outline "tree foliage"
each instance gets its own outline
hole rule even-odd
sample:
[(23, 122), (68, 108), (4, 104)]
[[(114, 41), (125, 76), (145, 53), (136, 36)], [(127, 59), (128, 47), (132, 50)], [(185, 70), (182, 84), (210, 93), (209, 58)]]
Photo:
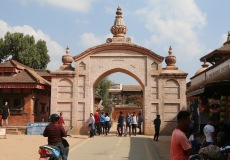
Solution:
[(108, 104), (109, 94), (109, 89), (112, 82), (106, 77), (107, 78), (102, 79), (98, 84), (96, 87), (95, 92), (96, 90), (96, 94), (98, 94), (102, 97), (103, 101), (103, 105), (107, 105)]
[(36, 44), (34, 37), (33, 36), (25, 35), (21, 33), (16, 32), (11, 34), (10, 32), (7, 32), (5, 36), (6, 37), (0, 39), (0, 62), (2, 62), (8, 59), (16, 60), (17, 61), (25, 65), (35, 69), (46, 69), (47, 65), (50, 61), (50, 58), (48, 54), (48, 50), (46, 44), (46, 42), (42, 40), (38, 40)]
[(127, 100), (127, 104), (134, 104), (138, 106), (138, 107), (142, 107), (143, 105), (143, 97), (140, 95), (134, 94), (136, 95), (130, 95)]

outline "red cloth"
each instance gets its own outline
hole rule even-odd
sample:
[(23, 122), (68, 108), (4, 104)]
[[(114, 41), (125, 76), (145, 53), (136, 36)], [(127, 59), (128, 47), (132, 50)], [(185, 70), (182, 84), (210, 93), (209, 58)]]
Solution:
[(63, 125), (64, 124), (64, 120), (62, 116), (60, 116), (58, 123)]
[(97, 111), (94, 115), (95, 121), (95, 123), (99, 123), (99, 113)]

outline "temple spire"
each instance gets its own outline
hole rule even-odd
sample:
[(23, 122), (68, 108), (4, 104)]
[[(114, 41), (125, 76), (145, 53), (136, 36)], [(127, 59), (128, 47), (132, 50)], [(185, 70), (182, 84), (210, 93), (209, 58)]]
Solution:
[(228, 31), (227, 41), (224, 43), (224, 45), (228, 43), (230, 43), (230, 31)]
[(122, 10), (119, 5), (116, 12), (116, 16), (115, 19), (114, 24), (111, 28), (110, 30), (113, 35), (113, 37), (124, 37), (126, 33), (127, 29), (124, 22), (122, 15)]
[(165, 56), (165, 61), (167, 65), (165, 69), (170, 70), (175, 70), (179, 69), (175, 66), (176, 62), (176, 58), (172, 53), (172, 48), (170, 45), (168, 53), (170, 54), (166, 57)]
[(70, 50), (68, 46), (66, 48), (66, 52), (65, 53), (62, 57), (62, 60), (63, 64), (60, 68), (60, 70), (73, 70), (73, 66), (72, 68), (71, 64), (73, 61), (73, 59), (70, 53)]

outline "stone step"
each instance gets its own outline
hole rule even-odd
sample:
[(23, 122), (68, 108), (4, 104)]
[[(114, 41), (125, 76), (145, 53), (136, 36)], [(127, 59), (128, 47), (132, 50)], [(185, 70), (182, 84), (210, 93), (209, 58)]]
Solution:
[(22, 133), (19, 131), (6, 131), (6, 134), (13, 135), (20, 135)]
[(6, 133), (9, 134), (26, 134), (27, 126), (11, 126), (7, 125), (9, 126), (2, 126), (2, 128), (6, 128)]
[(6, 134), (17, 135), (21, 134), (21, 131), (18, 130), (18, 128), (6, 128)]
[(6, 131), (18, 131), (18, 128), (6, 128)]

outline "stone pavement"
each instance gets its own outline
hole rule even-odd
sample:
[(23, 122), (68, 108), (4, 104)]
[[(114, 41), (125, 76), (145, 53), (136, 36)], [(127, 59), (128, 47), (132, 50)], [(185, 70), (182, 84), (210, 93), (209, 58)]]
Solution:
[[(38, 152), (39, 146), (46, 144), (47, 144), (47, 138), (46, 138), (41, 135), (6, 135), (6, 140), (2, 137), (0, 137), (0, 149), (1, 153), (0, 158), (2, 160), (13, 160), (17, 159), (22, 160), (38, 160), (39, 156)], [(154, 141), (152, 141), (153, 144), (157, 150), (161, 158), (161, 160), (167, 160), (169, 159), (170, 149), (170, 140), (171, 136), (160, 136), (160, 138), (158, 142)], [(79, 144), (80, 145), (83, 144), (86, 140), (90, 140), (87, 135), (72, 135), (72, 137), (67, 137), (67, 141), (69, 142), (70, 146), (70, 153), (73, 148), (77, 148)], [(137, 135), (137, 137), (140, 136), (146, 136), (144, 135)], [(152, 140), (152, 136), (147, 136), (151, 138)], [(97, 138), (97, 136), (94, 137)]]
[[(5, 139), (2, 137), (0, 137), (0, 160), (38, 160), (39, 158), (38, 149), (39, 151), (39, 146), (46, 144), (47, 144), (47, 138), (42, 136), (43, 135), (6, 135), (6, 139)], [(67, 141), (68, 141), (71, 147), (70, 146), (70, 151), (71, 153), (71, 148), (81, 143), (85, 140), (88, 139), (88, 136), (84, 135), (74, 135), (71, 137), (67, 137)]]

